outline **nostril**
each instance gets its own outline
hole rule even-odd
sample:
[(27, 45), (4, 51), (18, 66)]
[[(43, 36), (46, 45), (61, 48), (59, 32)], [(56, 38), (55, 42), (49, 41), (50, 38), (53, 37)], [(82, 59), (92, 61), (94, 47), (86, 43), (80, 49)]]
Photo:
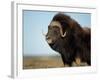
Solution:
[(48, 35), (46, 38), (47, 40), (51, 38), (49, 37)]

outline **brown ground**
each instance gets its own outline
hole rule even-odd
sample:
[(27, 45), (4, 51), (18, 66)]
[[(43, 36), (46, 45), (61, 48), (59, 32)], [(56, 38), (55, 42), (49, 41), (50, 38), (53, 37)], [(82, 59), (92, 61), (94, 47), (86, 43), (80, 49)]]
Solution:
[(23, 59), (23, 69), (33, 69), (46, 68), (52, 68), (63, 67), (64, 66), (62, 60), (60, 56), (29, 56), (31, 57), (27, 56), (24, 56)]

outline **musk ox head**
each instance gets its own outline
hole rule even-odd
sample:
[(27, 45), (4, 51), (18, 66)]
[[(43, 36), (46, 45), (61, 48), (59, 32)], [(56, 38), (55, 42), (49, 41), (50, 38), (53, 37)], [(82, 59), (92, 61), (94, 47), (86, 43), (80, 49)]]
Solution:
[[(74, 34), (74, 31), (81, 31), (78, 29), (82, 29), (81, 28), (77, 22), (75, 21), (69, 16), (62, 13), (57, 13), (59, 14), (56, 14), (53, 18), (51, 22), (48, 26), (48, 33), (46, 35), (46, 39), (48, 44), (54, 44), (57, 40), (66, 38), (70, 36), (73, 31)], [(73, 27), (73, 26), (77, 26), (78, 27)], [(75, 29), (77, 30), (72, 30)]]
[(48, 27), (48, 32), (46, 36), (46, 41), (47, 39), (48, 44), (54, 44), (59, 38), (64, 37), (66, 36), (66, 32), (63, 33), (63, 31), (61, 23), (58, 21), (52, 21)]
[(61, 13), (60, 13), (56, 15), (55, 15), (52, 20), (48, 27), (48, 33), (46, 35), (46, 39), (48, 44), (53, 44), (58, 40), (61, 38), (65, 38), (68, 34), (69, 30), (70, 31), (68, 26), (72, 26), (68, 23), (70, 23), (72, 22), (68, 19), (72, 19), (70, 17), (65, 15)]

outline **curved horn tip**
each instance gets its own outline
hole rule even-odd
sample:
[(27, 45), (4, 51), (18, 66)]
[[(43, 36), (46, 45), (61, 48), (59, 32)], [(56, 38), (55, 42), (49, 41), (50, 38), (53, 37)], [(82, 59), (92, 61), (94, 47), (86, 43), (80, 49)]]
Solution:
[(64, 37), (66, 36), (66, 31), (63, 35), (60, 36)]

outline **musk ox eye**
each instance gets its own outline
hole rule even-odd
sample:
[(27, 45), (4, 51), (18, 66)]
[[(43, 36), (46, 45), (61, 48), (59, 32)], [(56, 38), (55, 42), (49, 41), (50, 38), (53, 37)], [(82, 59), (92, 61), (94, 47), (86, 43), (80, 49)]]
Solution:
[(48, 30), (52, 30), (53, 28), (52, 27), (48, 27)]
[(58, 31), (54, 30), (54, 34), (57, 34), (57, 32)]

